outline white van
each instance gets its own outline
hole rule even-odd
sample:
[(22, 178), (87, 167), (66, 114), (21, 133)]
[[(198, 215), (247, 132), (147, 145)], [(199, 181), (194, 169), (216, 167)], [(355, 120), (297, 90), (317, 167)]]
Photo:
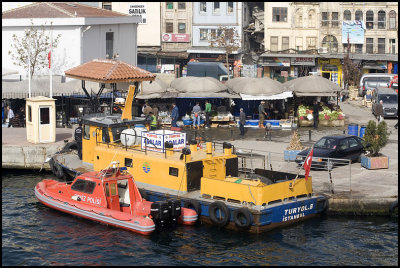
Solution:
[(396, 74), (380, 73), (366, 73), (368, 74), (363, 74), (360, 80), (358, 91), (360, 97), (365, 95), (365, 82), (368, 81), (380, 81), (379, 86), (382, 86), (382, 82), (387, 82), (387, 85), (388, 87), (390, 82)]

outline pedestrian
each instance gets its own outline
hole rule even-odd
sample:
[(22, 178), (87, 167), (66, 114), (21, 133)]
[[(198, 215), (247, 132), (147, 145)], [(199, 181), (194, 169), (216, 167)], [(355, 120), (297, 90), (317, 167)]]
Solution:
[(12, 119), (14, 118), (14, 114), (12, 109), (11, 109), (9, 105), (7, 105), (7, 114), (8, 124), (9, 122), (8, 126), (9, 128), (12, 127), (10, 128), (14, 127), (12, 125)]
[(266, 114), (264, 107), (265, 101), (261, 101), (260, 105), (258, 106), (259, 118), (259, 127), (262, 128), (264, 127), (264, 122), (266, 115), (267, 117), (267, 112)]
[(196, 121), (197, 123), (197, 127), (200, 128), (200, 115), (201, 109), (199, 105), (199, 102), (196, 102), (196, 105), (194, 106), (192, 111), (194, 115), (193, 123), (193, 127), (196, 128)]
[(318, 128), (319, 112), (320, 106), (319, 108), (319, 104), (316, 99), (315, 101), (314, 99), (313, 110), (313, 117), (314, 125), (314, 129), (317, 129)]
[(179, 111), (178, 108), (175, 103), (172, 104), (173, 108), (171, 114), (172, 124), (171, 122), (173, 128), (174, 127), (178, 127), (176, 123), (178, 119), (179, 115)]
[(244, 126), (246, 122), (246, 115), (243, 109), (244, 108), (240, 108), (239, 124), (240, 134), (243, 138), (244, 136)]
[(149, 112), (149, 116), (151, 119), (150, 126), (150, 130), (156, 130), (157, 128), (157, 119), (155, 115), (154, 116), (153, 112)]
[(79, 120), (79, 125), (75, 130), (74, 136), (76, 143), (77, 141), (78, 156), (81, 161), (82, 159), (82, 126), (82, 122), (83, 121)]
[(378, 122), (379, 124), (382, 120), (383, 122), (384, 117), (383, 106), (383, 100), (380, 100), (378, 104), (376, 106), (376, 113), (378, 118)]
[(146, 102), (144, 107), (143, 112), (147, 118), (147, 115), (148, 117), (149, 113), (153, 111), (153, 110), (149, 104), (150, 103)]
[(206, 127), (204, 128), (209, 128), (210, 126), (210, 120), (211, 106), (211, 102), (210, 104), (208, 100), (206, 100), (205, 103), (206, 103), (205, 105), (206, 121)]

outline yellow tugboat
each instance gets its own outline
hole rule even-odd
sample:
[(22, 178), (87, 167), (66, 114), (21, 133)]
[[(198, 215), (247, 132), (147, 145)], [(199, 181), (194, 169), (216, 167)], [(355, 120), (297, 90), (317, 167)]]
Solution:
[(203, 222), (230, 229), (258, 233), (320, 215), (326, 208), (327, 201), (325, 197), (315, 195), (312, 190), (312, 179), (294, 174), (263, 169), (255, 169), (250, 177), (242, 176), (239, 172), (239, 161), (232, 145), (225, 142), (223, 144), (207, 142), (205, 148), (199, 148), (197, 142), (191, 140), (187, 147), (186, 133), (167, 130), (150, 131), (137, 127), (145, 121), (141, 118), (131, 118), (131, 105), (135, 88), (131, 85), (122, 115), (90, 115), (83, 118), (82, 162), (74, 153), (62, 153), (54, 155), (50, 161), (51, 168), (59, 178), (66, 176), (72, 178), (77, 174), (94, 170), (101, 170), (108, 166), (110, 162), (117, 161), (132, 174), (145, 199), (152, 202), (163, 201), (171, 198), (180, 199), (183, 207), (195, 209)]

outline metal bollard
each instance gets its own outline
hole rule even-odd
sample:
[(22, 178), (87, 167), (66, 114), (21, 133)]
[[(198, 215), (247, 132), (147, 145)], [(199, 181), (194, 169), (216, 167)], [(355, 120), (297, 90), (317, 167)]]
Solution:
[(311, 142), (311, 128), (309, 131), (309, 142)]

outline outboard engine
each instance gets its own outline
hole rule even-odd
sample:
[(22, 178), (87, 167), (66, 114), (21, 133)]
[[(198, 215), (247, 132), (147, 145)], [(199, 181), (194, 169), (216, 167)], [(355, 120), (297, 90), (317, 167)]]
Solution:
[(170, 215), (168, 202), (164, 201), (156, 201), (151, 204), (151, 211), (150, 215), (151, 215), (153, 220), (156, 224), (156, 226), (160, 226), (162, 227), (167, 221), (168, 220)]
[(173, 200), (169, 200), (168, 203), (170, 215), (170, 220), (174, 223), (176, 223), (178, 219), (181, 214), (181, 207), (180, 202), (179, 200), (171, 199)]

